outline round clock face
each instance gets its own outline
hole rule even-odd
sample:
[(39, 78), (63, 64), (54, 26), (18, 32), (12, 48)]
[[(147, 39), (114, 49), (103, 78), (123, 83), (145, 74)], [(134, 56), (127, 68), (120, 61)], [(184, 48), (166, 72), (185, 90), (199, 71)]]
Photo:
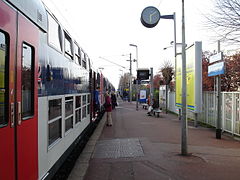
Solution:
[(141, 20), (142, 24), (146, 27), (151, 28), (156, 26), (160, 19), (160, 14), (159, 10), (155, 7), (151, 6), (149, 6), (145, 8), (142, 12), (141, 16)]

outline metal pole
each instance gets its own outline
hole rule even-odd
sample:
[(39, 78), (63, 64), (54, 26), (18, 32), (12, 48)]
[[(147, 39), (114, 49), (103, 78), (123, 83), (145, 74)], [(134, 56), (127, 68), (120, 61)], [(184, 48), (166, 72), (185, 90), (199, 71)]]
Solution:
[(153, 94), (153, 68), (150, 68), (151, 73), (150, 80), (150, 104), (152, 104)]
[(182, 132), (181, 153), (182, 155), (186, 155), (188, 154), (187, 143), (187, 118), (186, 109), (187, 111), (186, 104), (186, 58), (185, 41), (185, 32), (184, 7), (184, 0), (182, 0)]
[[(217, 78), (217, 116), (216, 131), (216, 139), (221, 139), (221, 131), (222, 133), (221, 126), (221, 79), (219, 74), (216, 78)], [(220, 53), (220, 42), (218, 39), (218, 53)]]
[[(136, 95), (137, 93), (136, 98), (136, 109), (138, 112), (138, 98), (139, 92), (138, 81), (139, 81), (137, 78), (136, 83), (136, 91), (137, 91)], [(137, 73), (138, 65), (138, 48), (136, 45), (136, 71)]]
[(130, 80), (129, 85), (130, 87), (129, 90), (130, 88), (129, 93), (129, 101), (132, 102), (132, 65), (131, 52), (130, 55)]

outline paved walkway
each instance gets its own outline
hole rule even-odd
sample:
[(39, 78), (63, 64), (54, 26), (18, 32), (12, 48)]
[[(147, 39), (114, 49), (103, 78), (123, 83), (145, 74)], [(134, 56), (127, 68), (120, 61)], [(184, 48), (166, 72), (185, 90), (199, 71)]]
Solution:
[(181, 156), (181, 124), (177, 116), (170, 114), (161, 114), (159, 118), (146, 115), (146, 111), (140, 107), (138, 112), (135, 109), (135, 103), (120, 102), (120, 104), (113, 112), (113, 119), (114, 125), (110, 127), (105, 126), (105, 117), (100, 123), (77, 162), (68, 179), (69, 180), (78, 180), (82, 179), (87, 180), (159, 180), (163, 179), (180, 180), (200, 180), (204, 179), (215, 180), (240, 180), (240, 142), (233, 139), (231, 136), (223, 135), (221, 140), (215, 139), (215, 130), (200, 127), (196, 128), (190, 124), (188, 130), (188, 150), (191, 156)]

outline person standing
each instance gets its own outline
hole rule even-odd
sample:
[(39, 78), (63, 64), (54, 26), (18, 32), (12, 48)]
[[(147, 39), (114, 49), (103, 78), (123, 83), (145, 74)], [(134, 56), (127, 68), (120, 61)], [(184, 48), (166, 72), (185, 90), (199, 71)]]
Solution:
[(105, 104), (104, 104), (106, 115), (107, 126), (111, 126), (113, 125), (112, 118), (112, 104), (110, 95), (107, 93), (105, 95)]

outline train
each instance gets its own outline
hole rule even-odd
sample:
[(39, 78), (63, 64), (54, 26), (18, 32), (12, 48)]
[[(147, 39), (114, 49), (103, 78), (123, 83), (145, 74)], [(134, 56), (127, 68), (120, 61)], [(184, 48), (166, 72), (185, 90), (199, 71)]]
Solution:
[[(51, 179), (75, 146), (79, 144), (95, 126), (104, 110), (100, 105), (100, 110), (95, 108), (95, 99), (99, 97), (101, 106), (104, 102), (104, 93), (110, 89), (114, 90), (113, 86), (107, 78), (105, 78), (101, 72), (92, 66), (92, 62), (88, 55), (70, 33), (62, 25), (50, 10), (45, 6), (41, 0), (0, 0), (0, 115), (0, 180), (24, 180)], [(99, 95), (95, 93), (99, 86)]]

